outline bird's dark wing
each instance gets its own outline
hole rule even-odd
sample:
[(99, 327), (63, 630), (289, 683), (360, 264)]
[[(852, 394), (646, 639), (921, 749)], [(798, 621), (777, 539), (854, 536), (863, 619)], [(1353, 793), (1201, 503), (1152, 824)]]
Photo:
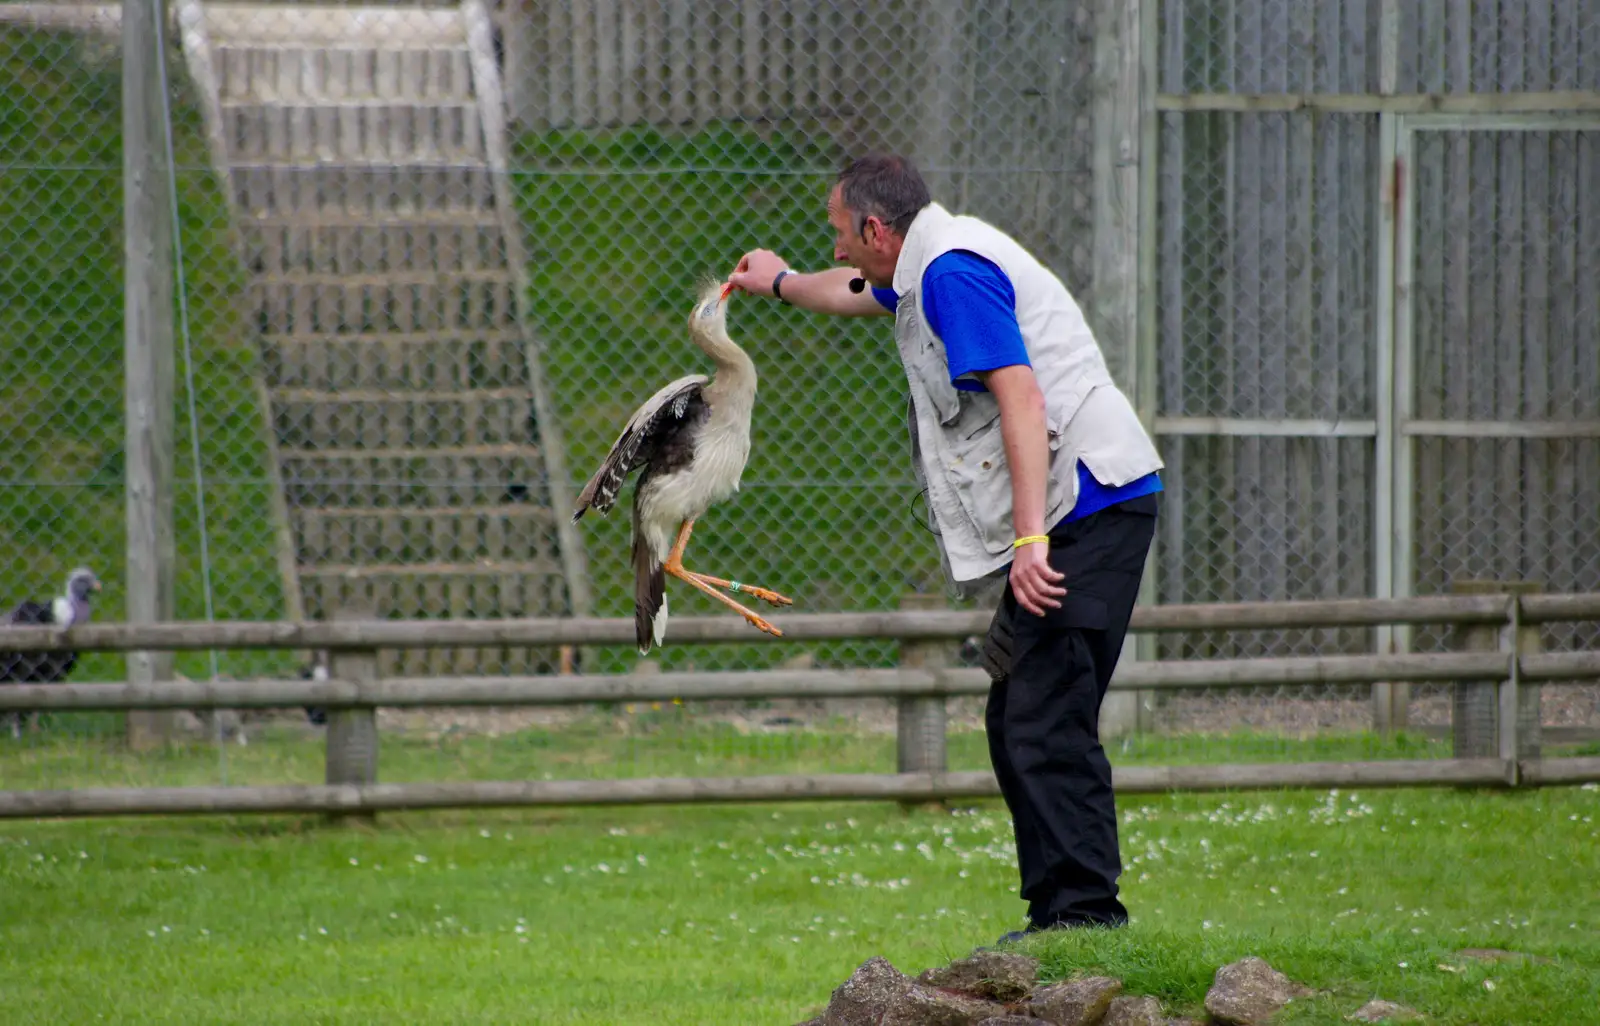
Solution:
[(48, 625), (54, 623), (52, 603), (41, 603), (30, 600), (24, 600), (7, 615), (5, 622), (11, 625)]
[(703, 418), (709, 412), (703, 396), (703, 389), (709, 379), (699, 374), (681, 378), (663, 387), (634, 412), (600, 467), (578, 495), (573, 516), (575, 522), (590, 506), (604, 514), (613, 506), (628, 474), (645, 465), (662, 449), (672, 447), (683, 428)]
[[(58, 679), (75, 664), (75, 653), (57, 652), (22, 652), (5, 650), (0, 652), (0, 682), (23, 683), (47, 683)], [(3, 621), (8, 625), (23, 626), (50, 625), (54, 623), (52, 604), (25, 600), (8, 613)]]

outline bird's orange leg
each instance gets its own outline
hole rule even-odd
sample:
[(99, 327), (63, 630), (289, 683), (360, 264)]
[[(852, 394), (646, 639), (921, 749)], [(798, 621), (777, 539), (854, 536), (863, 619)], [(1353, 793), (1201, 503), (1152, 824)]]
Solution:
[(681, 563), (692, 530), (693, 520), (686, 520), (681, 527), (678, 537), (663, 566), (664, 572), (680, 579), (738, 612), (754, 626), (775, 636), (782, 636), (782, 632), (766, 620), (715, 588), (722, 587), (738, 592), (742, 591), (775, 605), (792, 605), (792, 600), (768, 589), (708, 576), (687, 570)]

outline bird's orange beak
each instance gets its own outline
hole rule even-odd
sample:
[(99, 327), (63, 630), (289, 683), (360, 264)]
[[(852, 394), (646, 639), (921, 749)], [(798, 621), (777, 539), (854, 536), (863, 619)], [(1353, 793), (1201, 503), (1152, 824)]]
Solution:
[(732, 283), (728, 283), (723, 286), (719, 296), (719, 302), (724, 301), (732, 294), (736, 287)]

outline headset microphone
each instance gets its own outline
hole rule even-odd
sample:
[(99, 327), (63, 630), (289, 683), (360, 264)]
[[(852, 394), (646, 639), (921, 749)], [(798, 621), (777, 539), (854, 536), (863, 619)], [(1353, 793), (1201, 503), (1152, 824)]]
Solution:
[(863, 292), (866, 286), (866, 280), (862, 277), (856, 277), (851, 279), (848, 286), (851, 292), (855, 294), (859, 294)]

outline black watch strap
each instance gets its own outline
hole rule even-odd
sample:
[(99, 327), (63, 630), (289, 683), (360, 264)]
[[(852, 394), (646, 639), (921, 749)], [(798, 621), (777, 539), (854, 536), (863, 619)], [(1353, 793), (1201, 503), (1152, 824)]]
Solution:
[(774, 297), (781, 301), (786, 302), (781, 295), (781, 283), (785, 276), (795, 273), (791, 270), (786, 268), (778, 272), (773, 281), (772, 286), (772, 290)]

